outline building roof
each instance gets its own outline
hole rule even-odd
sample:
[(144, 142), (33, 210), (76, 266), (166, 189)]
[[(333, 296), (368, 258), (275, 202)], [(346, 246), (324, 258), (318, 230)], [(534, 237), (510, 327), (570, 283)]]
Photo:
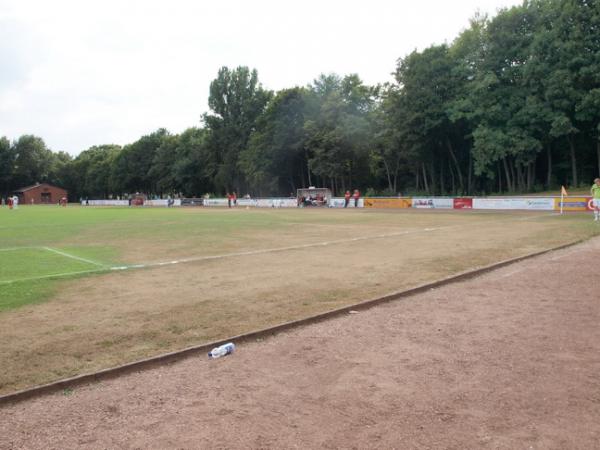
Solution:
[(65, 190), (63, 188), (49, 184), (50, 183), (35, 183), (37, 184), (21, 188), (14, 191), (15, 192), (23, 192), (37, 188), (44, 186), (46, 186), (58, 189)]

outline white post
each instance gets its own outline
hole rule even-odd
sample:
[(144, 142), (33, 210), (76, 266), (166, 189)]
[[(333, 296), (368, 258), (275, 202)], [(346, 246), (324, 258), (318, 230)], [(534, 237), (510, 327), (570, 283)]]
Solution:
[(564, 198), (563, 191), (561, 188), (561, 197), (560, 212), (561, 216), (563, 213), (563, 208)]

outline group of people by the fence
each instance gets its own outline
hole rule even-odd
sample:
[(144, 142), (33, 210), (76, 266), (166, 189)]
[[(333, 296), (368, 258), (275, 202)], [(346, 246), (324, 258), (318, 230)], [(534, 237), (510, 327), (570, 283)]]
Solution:
[[(1, 207), (7, 206), (10, 210), (14, 209), (18, 209), (20, 201), (18, 195), (13, 195), (15, 196), (10, 196), (6, 198), (2, 197), (0, 204)], [(68, 202), (67, 197), (61, 197), (58, 202), (58, 205), (61, 206), (66, 207)], [(35, 203), (34, 199), (31, 199), (31, 205), (34, 205)], [(46, 202), (41, 204), (47, 204)]]
[(314, 196), (311, 195), (307, 196), (303, 196), (298, 199), (298, 206), (304, 207), (305, 206), (322, 206), (327, 204), (328, 198), (321, 194), (317, 194)]
[(354, 201), (354, 207), (358, 207), (358, 202), (360, 198), (360, 191), (356, 188), (352, 194), (351, 194), (349, 190), (346, 191), (344, 197), (345, 202), (344, 204), (344, 208), (347, 208), (349, 204), (351, 197)]
[(228, 202), (228, 207), (230, 208), (233, 206), (237, 206), (237, 196), (236, 192), (231, 193), (227, 192), (226, 195)]
[(18, 209), (19, 202), (19, 198), (15, 195), (16, 196), (10, 196), (6, 198), (2, 198), (1, 203), (2, 206), (6, 205), (10, 209)]

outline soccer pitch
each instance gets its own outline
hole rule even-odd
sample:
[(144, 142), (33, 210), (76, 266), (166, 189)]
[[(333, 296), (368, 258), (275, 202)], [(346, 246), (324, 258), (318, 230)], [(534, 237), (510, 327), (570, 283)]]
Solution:
[(445, 277), (469, 269), (596, 235), (600, 229), (587, 214), (559, 216), (553, 213), (390, 210), (141, 208), (23, 207), (15, 211), (0, 210), (0, 337), (3, 343), (0, 352), (0, 393), (99, 369), (300, 318)]

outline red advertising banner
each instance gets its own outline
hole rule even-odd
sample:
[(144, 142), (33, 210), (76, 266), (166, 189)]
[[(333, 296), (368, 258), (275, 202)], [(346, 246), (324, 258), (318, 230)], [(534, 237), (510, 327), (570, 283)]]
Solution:
[(472, 209), (473, 205), (473, 199), (471, 198), (454, 198), (453, 207), (455, 209)]

